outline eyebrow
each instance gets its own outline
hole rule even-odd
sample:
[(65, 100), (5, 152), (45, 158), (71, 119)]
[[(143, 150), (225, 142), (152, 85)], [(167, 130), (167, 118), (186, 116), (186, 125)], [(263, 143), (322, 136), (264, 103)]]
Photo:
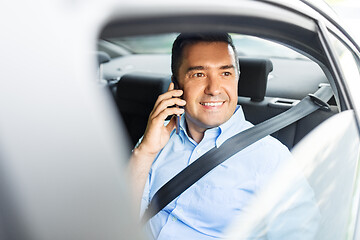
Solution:
[[(202, 66), (192, 66), (194, 67), (190, 67), (187, 69), (187, 73), (194, 70), (204, 70), (209, 68)], [(225, 65), (218, 68), (222, 70), (229, 69), (235, 69), (235, 66), (231, 64), (229, 65)]]
[(235, 69), (235, 66), (231, 64), (232, 65), (225, 65), (220, 67), (219, 69), (225, 70), (226, 69)]
[(190, 67), (187, 69), (187, 73), (194, 70), (202, 70), (207, 69), (203, 66), (192, 66), (194, 67)]

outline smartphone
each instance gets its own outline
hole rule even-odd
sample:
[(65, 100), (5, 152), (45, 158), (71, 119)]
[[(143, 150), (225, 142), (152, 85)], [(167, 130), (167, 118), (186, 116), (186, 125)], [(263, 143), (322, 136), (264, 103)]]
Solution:
[[(180, 127), (181, 115), (176, 115), (176, 134), (179, 134), (180, 132)], [(172, 77), (172, 81), (174, 84), (174, 89), (180, 89), (177, 81), (175, 77)]]

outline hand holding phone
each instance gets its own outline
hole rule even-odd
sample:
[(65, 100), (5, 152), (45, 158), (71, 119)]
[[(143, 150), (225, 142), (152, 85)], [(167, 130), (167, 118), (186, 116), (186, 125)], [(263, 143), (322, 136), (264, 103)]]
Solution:
[[(180, 116), (184, 113), (184, 109), (182, 108), (186, 103), (181, 97), (184, 92), (180, 89), (176, 90), (173, 83), (171, 83), (168, 89), (168, 91), (160, 95), (156, 101), (153, 109), (149, 116), (148, 122), (143, 138), (141, 142), (137, 148), (141, 150), (146, 155), (151, 155), (155, 156), (166, 144), (170, 137), (171, 133), (177, 125), (178, 132), (180, 128)], [(174, 116), (167, 125), (164, 124), (169, 116)]]
[[(180, 127), (181, 115), (178, 114), (174, 117), (176, 117), (176, 134), (179, 134), (180, 132)], [(180, 87), (179, 87), (177, 79), (173, 76), (172, 79), (173, 84), (174, 82), (174, 89), (180, 89)], [(174, 105), (177, 107), (183, 108), (182, 106)]]

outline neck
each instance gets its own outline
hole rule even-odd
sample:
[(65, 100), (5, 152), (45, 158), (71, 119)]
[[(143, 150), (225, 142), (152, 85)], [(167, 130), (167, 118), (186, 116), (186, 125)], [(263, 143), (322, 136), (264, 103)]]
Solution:
[(187, 128), (187, 132), (188, 136), (192, 138), (195, 142), (200, 143), (204, 136), (204, 134), (207, 129), (208, 128), (203, 128), (198, 126), (194, 124), (190, 121), (188, 121), (185, 119), (186, 120)]

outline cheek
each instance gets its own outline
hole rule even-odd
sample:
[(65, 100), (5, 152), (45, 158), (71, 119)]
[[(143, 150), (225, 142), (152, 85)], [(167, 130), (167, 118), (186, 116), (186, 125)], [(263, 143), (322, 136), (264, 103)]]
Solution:
[(236, 91), (232, 90), (230, 94), (229, 92), (230, 98), (230, 99), (236, 101), (237, 103), (238, 97), (238, 92), (236, 87)]
[(183, 95), (183, 99), (189, 103), (195, 101), (200, 94), (201, 96), (201, 88), (197, 86), (187, 86), (183, 88), (184, 93)]
[(238, 96), (238, 87), (237, 83), (235, 84), (233, 83), (229, 84), (231, 83), (224, 85), (223, 88), (230, 99), (230, 100), (234, 101), (235, 99), (237, 102)]

